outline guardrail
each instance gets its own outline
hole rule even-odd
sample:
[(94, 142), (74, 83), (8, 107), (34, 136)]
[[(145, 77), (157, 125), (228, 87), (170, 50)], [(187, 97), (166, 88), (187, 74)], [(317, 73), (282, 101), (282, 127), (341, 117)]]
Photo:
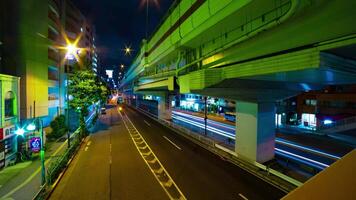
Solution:
[(328, 129), (341, 127), (344, 126), (351, 124), (356, 123), (356, 116), (352, 117), (351, 117), (339, 120), (334, 122), (335, 123), (327, 124), (323, 124), (318, 127), (319, 132), (320, 131), (323, 131)]
[(302, 185), (303, 183), (288, 176), (282, 173), (257, 162), (250, 162), (240, 158), (236, 153), (220, 145), (213, 140), (202, 135), (200, 135), (188, 129), (165, 120), (159, 119), (154, 115), (150, 113), (139, 108), (131, 107), (137, 110), (165, 126), (169, 128), (180, 135), (184, 137), (215, 154), (220, 156), (232, 163), (240, 167), (250, 173), (254, 175), (287, 193), (296, 188)]

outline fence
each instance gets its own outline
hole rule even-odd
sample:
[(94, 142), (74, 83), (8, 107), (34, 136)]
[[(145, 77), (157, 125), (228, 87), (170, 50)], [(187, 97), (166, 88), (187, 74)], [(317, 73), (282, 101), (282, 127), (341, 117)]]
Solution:
[[(48, 199), (47, 198), (50, 194), (54, 188), (54, 186), (56, 182), (64, 172), (71, 160), (79, 149), (81, 143), (83, 138), (79, 127), (70, 137), (71, 147), (67, 149), (66, 150), (63, 154), (64, 155), (60, 156), (55, 160), (49, 164), (47, 168), (46, 177), (47, 177), (45, 185), (42, 186), (38, 193), (37, 193), (33, 199), (40, 200)], [(96, 117), (97, 113), (95, 111), (86, 121), (88, 127), (92, 124), (92, 120)]]

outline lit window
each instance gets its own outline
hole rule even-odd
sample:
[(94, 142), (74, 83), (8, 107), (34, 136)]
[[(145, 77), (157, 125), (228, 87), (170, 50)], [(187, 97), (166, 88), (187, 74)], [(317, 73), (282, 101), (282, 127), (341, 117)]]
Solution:
[(15, 112), (14, 113), (15, 105), (15, 96), (13, 92), (10, 91), (6, 93), (5, 98), (5, 118), (9, 117), (13, 117)]

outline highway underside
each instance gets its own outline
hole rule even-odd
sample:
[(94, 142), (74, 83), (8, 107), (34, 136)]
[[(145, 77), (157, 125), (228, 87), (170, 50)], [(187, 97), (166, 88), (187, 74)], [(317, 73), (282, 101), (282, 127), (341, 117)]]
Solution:
[(116, 107), (112, 107), (100, 118), (95, 131), (85, 142), (51, 195), (50, 199), (146, 199), (223, 199), (278, 199), (286, 194), (265, 182), (189, 141), (177, 135), (170, 130), (138, 112), (126, 107), (119, 113)]

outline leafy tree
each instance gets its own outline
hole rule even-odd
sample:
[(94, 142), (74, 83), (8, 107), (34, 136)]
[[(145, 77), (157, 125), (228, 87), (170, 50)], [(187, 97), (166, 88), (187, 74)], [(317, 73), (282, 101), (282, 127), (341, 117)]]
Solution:
[(67, 130), (67, 128), (65, 124), (65, 116), (63, 115), (58, 115), (50, 124), (50, 128), (51, 126), (52, 131), (50, 135), (50, 137), (55, 139), (59, 138), (65, 134)]
[(79, 124), (82, 136), (88, 133), (87, 132), (85, 121), (85, 117), (89, 114), (87, 108), (91, 105), (96, 102), (105, 100), (107, 97), (108, 91), (104, 84), (100, 80), (91, 70), (81, 70), (76, 72), (70, 76), (69, 87), (68, 91), (70, 96), (74, 97), (69, 101), (69, 106), (74, 109), (79, 113), (80, 122)]

